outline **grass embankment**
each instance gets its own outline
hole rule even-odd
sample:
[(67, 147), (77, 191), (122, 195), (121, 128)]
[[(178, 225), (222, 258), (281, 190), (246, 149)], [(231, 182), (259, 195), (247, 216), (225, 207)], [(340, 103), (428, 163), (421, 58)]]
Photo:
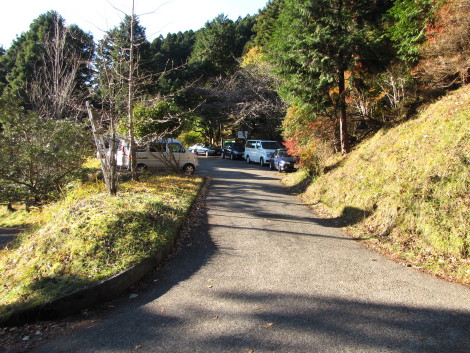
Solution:
[[(342, 160), (336, 160), (330, 167), (330, 171), (313, 181), (302, 195), (308, 203), (324, 205), (333, 217), (342, 216), (343, 221), (350, 226), (348, 230), (355, 235), (370, 239), (369, 243), (414, 266), (419, 267), (438, 275), (470, 285), (470, 169), (470, 84), (443, 98), (422, 111), (417, 118), (390, 129), (384, 129), (358, 147)], [(306, 177), (300, 173), (286, 181), (291, 185)]]
[(83, 185), (73, 190), (61, 201), (47, 207), (35, 217), (36, 223), (15, 242), (0, 252), (0, 321), (16, 310), (34, 306), (51, 300), (85, 286), (108, 278), (157, 253), (162, 246), (166, 246), (176, 235), (202, 185), (203, 178), (170, 175), (172, 176), (151, 176), (140, 182), (126, 182), (121, 184), (118, 196), (112, 197), (107, 194), (102, 183), (92, 183)]

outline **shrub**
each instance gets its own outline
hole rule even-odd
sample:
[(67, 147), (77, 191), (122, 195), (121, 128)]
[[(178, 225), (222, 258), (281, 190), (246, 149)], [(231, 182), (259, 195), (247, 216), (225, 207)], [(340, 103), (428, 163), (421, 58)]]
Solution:
[(318, 175), (322, 173), (324, 165), (324, 161), (327, 156), (332, 153), (335, 139), (335, 132), (333, 127), (328, 120), (328, 118), (322, 117), (318, 117), (304, 107), (302, 108), (295, 106), (288, 109), (288, 112), (283, 124), (284, 130), (285, 145), (289, 153), (299, 158), (299, 165), (306, 169), (310, 175)]
[(57, 196), (63, 186), (69, 181), (71, 176), (81, 165), (87, 156), (89, 149), (88, 141), (90, 140), (83, 126), (74, 120), (56, 120), (38, 117), (35, 113), (25, 111), (16, 103), (5, 98), (0, 101), (2, 131), (0, 133), (0, 185), (3, 202), (22, 202), (40, 204)]

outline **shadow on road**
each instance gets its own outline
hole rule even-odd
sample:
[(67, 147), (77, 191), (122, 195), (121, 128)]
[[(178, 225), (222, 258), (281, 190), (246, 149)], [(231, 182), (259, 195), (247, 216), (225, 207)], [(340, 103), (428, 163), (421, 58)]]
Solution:
[[(267, 218), (300, 223), (318, 222), (331, 228), (332, 221), (294, 214), (288, 209), (297, 205), (290, 197), (288, 202), (282, 199), (289, 192), (278, 183), (263, 183), (277, 178), (257, 174), (255, 166), (223, 170), (231, 164), (217, 164), (214, 159), (214, 178), (207, 200), (211, 212), (204, 209), (199, 216), (199, 225), (193, 228), (190, 235), (181, 242), (179, 252), (155, 274), (151, 282), (158, 283), (141, 294), (139, 298), (115, 312), (112, 317), (55, 343), (54, 349), (47, 345), (34, 352), (124, 352), (138, 350), (144, 352), (341, 352), (445, 352), (468, 353), (470, 345), (470, 312), (466, 310), (452, 310), (394, 304), (396, 300), (392, 298), (388, 304), (358, 297), (360, 291), (340, 292), (341, 282), (337, 283), (338, 291), (328, 296), (322, 295), (318, 286), (313, 285), (308, 292), (277, 286), (262, 285), (264, 277), (248, 288), (242, 272), (226, 271), (214, 259), (230, 245), (219, 244), (211, 236), (212, 227), (227, 228), (227, 234), (232, 234), (246, 225), (208, 224), (209, 215), (237, 213), (234, 217), (246, 217)], [(225, 287), (208, 286), (207, 279), (214, 275), (225, 278)], [(283, 214), (270, 213), (270, 205), (282, 201)], [(292, 238), (304, 235), (290, 229)], [(240, 267), (246, 266), (244, 261), (236, 263)], [(296, 273), (293, 268), (289, 275), (295, 277)], [(265, 265), (275, 267), (275, 262)], [(418, 287), (409, 287), (419, 291)]]
[(0, 249), (4, 248), (9, 242), (13, 241), (16, 237), (16, 236), (20, 234), (22, 230), (18, 228), (0, 228)]
[[(81, 334), (90, 342), (81, 350), (78, 346), (76, 352), (104, 351), (131, 351), (136, 347), (145, 352), (351, 352), (379, 352), (468, 353), (470, 345), (470, 314), (465, 312), (417, 308), (397, 305), (373, 304), (355, 299), (286, 294), (280, 291), (265, 293), (218, 292), (217, 296), (225, 302), (232, 301), (232, 307), (246, 308), (249, 304), (254, 310), (248, 312), (189, 306), (179, 308), (186, 313), (185, 318), (151, 312), (142, 307), (136, 308), (134, 312), (135, 319), (121, 324), (105, 327), (98, 331), (92, 327)], [(200, 334), (194, 331), (195, 325), (202, 324), (200, 320), (215, 327), (211, 334)], [(106, 337), (102, 337), (102, 330), (106, 330)], [(61, 347), (57, 352), (69, 351)], [(249, 323), (238, 327), (239, 322)], [(50, 352), (45, 349), (36, 352)]]

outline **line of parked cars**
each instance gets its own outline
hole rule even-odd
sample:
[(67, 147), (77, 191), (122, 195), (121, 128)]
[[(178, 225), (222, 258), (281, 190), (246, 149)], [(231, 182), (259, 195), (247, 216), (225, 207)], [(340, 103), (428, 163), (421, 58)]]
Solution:
[[(281, 146), (278, 142), (270, 140), (247, 140), (245, 143), (233, 141), (225, 143), (223, 148), (207, 144), (196, 144), (186, 149), (181, 142), (175, 139), (162, 139), (145, 144), (137, 147), (136, 151), (137, 167), (142, 170), (149, 169), (169, 169), (176, 166), (179, 169), (188, 174), (193, 174), (199, 165), (197, 155), (214, 156), (221, 156), (222, 159), (226, 158), (244, 160), (248, 163), (256, 162), (262, 165), (269, 165), (271, 170), (286, 171), (291, 171), (295, 170), (296, 158), (288, 154), (287, 150)], [(116, 153), (117, 167), (129, 169), (130, 161), (129, 143), (124, 140), (120, 140)]]
[(288, 153), (286, 148), (283, 148), (277, 141), (267, 140), (247, 140), (244, 144), (237, 142), (231, 142), (225, 144), (221, 154), (222, 158), (239, 159), (243, 159), (248, 163), (255, 162), (261, 164), (262, 166), (268, 164), (271, 170), (278, 170), (279, 172), (286, 171), (291, 171), (295, 170), (296, 158)]

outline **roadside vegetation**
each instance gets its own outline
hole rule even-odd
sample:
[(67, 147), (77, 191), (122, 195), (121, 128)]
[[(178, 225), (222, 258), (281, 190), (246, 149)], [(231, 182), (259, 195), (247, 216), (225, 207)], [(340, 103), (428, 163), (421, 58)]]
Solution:
[[(14, 311), (48, 302), (60, 296), (110, 277), (156, 254), (161, 247), (167, 246), (174, 240), (194, 201), (202, 185), (203, 178), (178, 175), (154, 175), (142, 177), (140, 182), (127, 181), (122, 183), (118, 194), (114, 197), (110, 196), (102, 182), (87, 183), (74, 188), (62, 200), (31, 212), (34, 223), (15, 241), (0, 252), (0, 320), (4, 319)], [(3, 225), (17, 218), (17, 212), (8, 212), (1, 215)]]
[[(147, 257), (176, 234), (203, 180), (179, 175), (138, 177), (136, 148), (164, 138), (178, 138), (186, 145), (202, 142), (215, 144), (241, 136), (281, 141), (291, 154), (298, 156), (301, 170), (285, 179), (311, 204), (324, 205), (335, 218), (341, 216), (354, 234), (370, 239), (369, 243), (391, 253), (409, 263), (463, 283), (470, 284), (469, 193), (469, 97), (470, 18), (467, 14), (470, 0), (431, 1), (427, 0), (354, 1), (344, 0), (269, 0), (259, 13), (234, 20), (221, 13), (198, 30), (167, 34), (149, 41), (134, 9), (98, 41), (74, 24), (70, 26), (60, 14), (52, 10), (39, 16), (8, 48), (0, 48), (0, 203), (5, 209), (0, 215), (0, 226), (28, 228), (21, 237), (0, 253), (0, 317), (17, 308), (41, 303), (82, 286), (99, 281)], [(100, 178), (105, 181), (70, 187), (84, 176), (85, 161), (91, 156), (100, 158)], [(132, 182), (123, 180), (114, 154), (121, 140), (128, 142)]]
[(469, 197), (470, 177), (470, 86), (465, 86), (423, 109), (416, 119), (382, 130), (361, 144), (345, 157), (340, 156), (328, 161), (324, 175), (312, 179), (304, 170), (285, 178), (286, 185), (293, 187), (303, 184), (302, 197), (307, 203), (325, 208), (332, 217), (340, 217), (352, 236), (368, 239), (369, 244), (386, 252), (406, 263), (451, 280), (470, 285), (470, 201)]

